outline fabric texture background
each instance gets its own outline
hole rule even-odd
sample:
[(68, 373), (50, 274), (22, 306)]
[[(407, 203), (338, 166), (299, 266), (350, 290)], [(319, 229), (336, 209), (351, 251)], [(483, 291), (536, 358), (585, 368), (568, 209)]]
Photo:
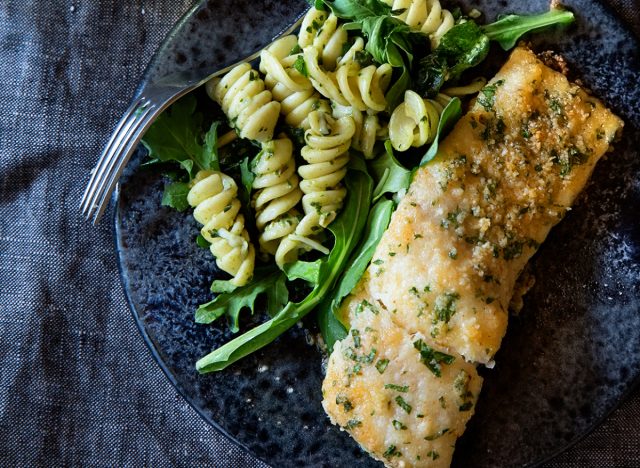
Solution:
[[(127, 104), (151, 55), (179, 16), (194, 2), (187, 0), (110, 0), (70, 1), (0, 0), (0, 466), (264, 466), (208, 426), (167, 381), (140, 337), (127, 306), (118, 273), (109, 212), (97, 229), (81, 219), (78, 212), (79, 199), (102, 147)], [(636, 390), (595, 432), (547, 465), (551, 467), (618, 466), (640, 466), (640, 391)], [(640, 35), (640, 1), (611, 0), (612, 4)]]

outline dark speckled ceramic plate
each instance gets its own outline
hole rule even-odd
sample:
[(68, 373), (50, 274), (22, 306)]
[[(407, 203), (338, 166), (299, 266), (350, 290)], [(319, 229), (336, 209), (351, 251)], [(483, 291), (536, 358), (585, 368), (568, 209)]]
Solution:
[[(537, 281), (519, 317), (512, 318), (494, 369), (483, 371), (485, 382), (477, 411), (455, 453), (454, 465), (480, 467), (533, 465), (550, 458), (589, 432), (624, 398), (640, 375), (640, 224), (637, 219), (640, 207), (640, 44), (605, 6), (593, 0), (569, 0), (579, 22), (563, 34), (547, 33), (538, 37), (533, 47), (539, 51), (551, 48), (563, 54), (575, 75), (627, 122), (622, 140), (598, 166), (588, 187), (566, 219), (554, 230), (530, 264)], [(192, 242), (199, 229), (191, 216), (160, 207), (162, 179), (138, 168), (134, 162), (121, 182), (116, 215), (117, 243), (123, 279), (133, 313), (142, 334), (166, 375), (203, 418), (256, 456), (274, 466), (377, 466), (348, 436), (331, 426), (321, 407), (321, 354), (307, 342), (304, 329), (298, 326), (261, 351), (220, 373), (201, 376), (194, 371), (194, 361), (231, 337), (224, 325), (204, 326), (193, 323), (193, 312), (198, 304), (208, 300), (208, 286), (216, 271), (212, 257)], [(225, 63), (225, 44), (238, 46), (236, 31), (251, 32), (250, 25), (222, 22), (230, 8), (256, 8), (256, 2), (216, 2), (194, 9), (172, 34), (181, 38), (177, 46), (165, 45), (165, 60), (156, 60), (149, 69), (151, 75), (177, 64), (183, 67)], [(277, 33), (302, 10), (300, 1), (264, 2), (265, 11), (273, 17), (273, 31), (253, 32), (248, 48)], [(492, 19), (499, 13), (522, 7), (531, 12), (545, 10), (547, 1), (537, 0), (510, 5), (505, 1), (484, 0), (474, 4)]]

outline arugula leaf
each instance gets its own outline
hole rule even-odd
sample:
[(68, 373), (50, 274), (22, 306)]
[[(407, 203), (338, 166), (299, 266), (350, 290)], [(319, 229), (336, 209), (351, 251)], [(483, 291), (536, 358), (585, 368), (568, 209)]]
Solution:
[(343, 210), (328, 228), (335, 237), (334, 246), (329, 255), (322, 262), (317, 284), (305, 299), (296, 303), (290, 302), (269, 320), (232, 340), (199, 360), (195, 365), (198, 372), (203, 373), (221, 370), (240, 359), (270, 343), (296, 323), (317, 306), (325, 295), (332, 289), (339, 275), (343, 270), (350, 253), (357, 244), (364, 228), (369, 210), (373, 183), (368, 175), (363, 160), (353, 160), (345, 181), (348, 195)]
[(210, 289), (213, 293), (217, 294), (230, 293), (236, 290), (238, 286), (235, 285), (228, 280), (214, 280), (211, 285)]
[(424, 96), (435, 96), (445, 82), (459, 78), (462, 72), (477, 65), (485, 59), (488, 53), (490, 39), (498, 42), (504, 50), (508, 50), (515, 46), (516, 41), (525, 33), (554, 24), (567, 24), (573, 21), (575, 16), (570, 12), (559, 10), (552, 10), (542, 14), (526, 16), (520, 15), (508, 15), (489, 25), (479, 26), (472, 20), (457, 24), (443, 36), (437, 48), (430, 54), (422, 58), (418, 64), (417, 79), (414, 85), (414, 89)]
[(302, 279), (314, 285), (316, 285), (318, 281), (322, 264), (322, 260), (320, 259), (312, 262), (303, 261), (299, 260), (293, 263), (285, 265), (284, 270), (289, 280)]
[(417, 78), (414, 83), (414, 89), (421, 95), (431, 97), (436, 95), (445, 82), (458, 78), (463, 71), (477, 65), (485, 59), (489, 50), (489, 39), (475, 22), (469, 21), (454, 26), (442, 37), (438, 46), (432, 53), (422, 58), (418, 64)]
[(218, 136), (217, 130), (220, 123), (219, 121), (214, 121), (205, 136), (204, 141), (204, 145), (202, 157), (200, 164), (201, 168), (208, 169), (219, 171), (220, 169), (217, 144)]
[(390, 14), (391, 10), (390, 6), (379, 0), (335, 0), (331, 1), (325, 1), (324, 4), (329, 7), (334, 14), (339, 18), (351, 20), (360, 21), (372, 16), (385, 16)]
[(379, 200), (372, 208), (367, 219), (367, 223), (363, 234), (363, 238), (359, 246), (353, 253), (345, 269), (345, 273), (335, 291), (333, 303), (335, 307), (339, 306), (343, 298), (347, 296), (357, 284), (369, 263), (380, 240), (390, 221), (391, 215), (396, 207), (393, 201), (385, 199), (386, 200)]
[(318, 305), (317, 322), (322, 336), (329, 353), (333, 353), (333, 348), (336, 342), (344, 339), (348, 334), (347, 328), (345, 326), (337, 317), (332, 309), (324, 304)]
[(523, 34), (548, 26), (556, 24), (569, 24), (573, 22), (575, 18), (572, 12), (558, 9), (553, 9), (548, 12), (535, 15), (507, 15), (501, 18), (497, 21), (481, 28), (484, 33), (492, 40), (497, 42), (504, 50), (508, 50), (514, 47), (517, 41)]
[(328, 9), (324, 1), (325, 0), (309, 0), (309, 3), (319, 10), (327, 11)]
[(400, 77), (393, 83), (387, 91), (385, 98), (387, 102), (387, 110), (390, 112), (398, 106), (402, 102), (405, 91), (411, 86), (411, 77), (407, 67), (403, 67)]
[(406, 62), (410, 65), (413, 58), (413, 44), (417, 40), (412, 36), (419, 36), (422, 40), (426, 40), (425, 35), (413, 31), (403, 22), (394, 17), (386, 16), (379, 16), (375, 17), (368, 17), (358, 23), (363, 32), (368, 38), (365, 48), (378, 63), (388, 63), (393, 67), (404, 67)]
[(420, 162), (420, 166), (424, 165), (436, 156), (439, 146), (439, 142), (443, 134), (454, 126), (456, 122), (460, 119), (462, 113), (461, 102), (459, 98), (453, 97), (443, 110), (437, 128), (436, 136), (434, 140)]
[(217, 152), (215, 148), (218, 122), (214, 122), (204, 138), (204, 146), (201, 131), (203, 120), (202, 114), (196, 111), (197, 102), (194, 95), (190, 94), (175, 102), (171, 107), (161, 114), (144, 135), (142, 142), (149, 152), (149, 157), (160, 162), (174, 161), (180, 163), (192, 178), (195, 171), (202, 169), (211, 169), (217, 167)]
[(371, 170), (377, 183), (373, 193), (373, 202), (375, 202), (386, 193), (395, 194), (408, 188), (412, 178), (412, 172), (399, 163), (394, 156), (391, 143), (388, 139), (384, 145), (386, 151), (370, 163)]
[(238, 190), (238, 196), (244, 208), (250, 206), (250, 196), (252, 192), (253, 183), (255, 179), (255, 175), (250, 168), (249, 155), (240, 161), (240, 176), (243, 190)]
[(271, 269), (270, 273), (256, 271), (255, 280), (230, 292), (220, 294), (210, 302), (200, 305), (196, 311), (195, 318), (196, 323), (208, 324), (227, 314), (231, 331), (235, 333), (239, 330), (239, 316), (241, 311), (247, 307), (253, 315), (256, 298), (261, 294), (267, 294), (271, 312), (275, 313), (275, 309), (282, 309), (288, 300), (288, 294), (283, 294), (282, 287), (278, 287), (279, 281), (285, 281), (282, 273)]
[(198, 235), (196, 238), (196, 243), (199, 247), (208, 249), (209, 248), (211, 244), (201, 235), (203, 234), (198, 234)]
[(173, 161), (180, 162), (191, 159), (195, 159), (202, 151), (195, 129), (202, 128), (202, 115), (196, 112), (196, 98), (192, 95), (188, 95), (174, 103), (171, 107), (161, 114), (144, 135), (142, 142), (149, 152), (149, 157), (162, 161)]
[(318, 323), (325, 342), (330, 352), (331, 352), (336, 341), (343, 339), (347, 333), (346, 329), (335, 314), (342, 301), (353, 289), (362, 276), (368, 265), (381, 238), (389, 223), (391, 215), (395, 208), (394, 201), (383, 199), (374, 204), (369, 214), (361, 243), (353, 253), (336, 288), (333, 290), (332, 294), (327, 296), (318, 307)]
[(190, 206), (187, 200), (187, 196), (190, 189), (189, 184), (182, 182), (173, 182), (173, 183), (166, 185), (164, 191), (162, 198), (161, 205), (171, 207), (181, 212), (185, 210)]
[(274, 284), (271, 290), (267, 295), (267, 311), (269, 316), (273, 317), (279, 313), (286, 305), (289, 301), (289, 292), (286, 286), (286, 279), (284, 275), (280, 275)]

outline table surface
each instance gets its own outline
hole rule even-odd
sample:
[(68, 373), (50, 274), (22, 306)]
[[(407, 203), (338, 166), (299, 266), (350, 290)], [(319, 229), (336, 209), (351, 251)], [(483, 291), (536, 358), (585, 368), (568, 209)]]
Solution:
[[(192, 0), (109, 0), (40, 2), (33, 0), (5, 0), (0, 3), (0, 436), (0, 466), (142, 466), (264, 466), (220, 435), (194, 412), (165, 378), (140, 337), (127, 307), (117, 269), (110, 215), (96, 229), (82, 220), (77, 213), (78, 202), (101, 148), (127, 104), (149, 58), (178, 17), (190, 7)], [(585, 439), (546, 465), (550, 467), (618, 466), (640, 466), (640, 390), (636, 389), (604, 423)], [(629, 21), (636, 34), (640, 35), (639, 0), (616, 0), (611, 2)]]

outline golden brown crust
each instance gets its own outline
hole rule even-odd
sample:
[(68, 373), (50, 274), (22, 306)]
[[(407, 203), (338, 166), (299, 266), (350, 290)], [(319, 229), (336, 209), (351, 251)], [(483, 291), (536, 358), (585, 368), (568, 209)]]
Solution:
[[(481, 91), (470, 111), (462, 117), (441, 145), (436, 159), (417, 171), (406, 196), (402, 200), (376, 250), (372, 262), (356, 288), (341, 306), (340, 317), (362, 330), (368, 326), (364, 317), (369, 317), (371, 329), (383, 325), (387, 331), (376, 347), (376, 355), (383, 354), (416, 363), (407, 342), (418, 337), (429, 347), (454, 357), (454, 364), (441, 364), (449, 371), (468, 362), (490, 363), (506, 330), (508, 308), (518, 276), (551, 229), (567, 212), (587, 181), (597, 161), (605, 154), (623, 126), (622, 121), (562, 74), (551, 69), (525, 47), (518, 47), (492, 81)], [(333, 421), (341, 425), (348, 424), (331, 398), (360, 389), (368, 395), (361, 403), (368, 410), (377, 412), (376, 405), (386, 405), (370, 392), (382, 382), (371, 369), (348, 376), (349, 362), (341, 352), (354, 344), (352, 336), (338, 345), (331, 357), (324, 385), (325, 408)], [(364, 417), (352, 435), (363, 447), (388, 464), (399, 465), (401, 459), (410, 465), (422, 449), (418, 430), (406, 436), (416, 449), (401, 451), (402, 457), (387, 459), (382, 451), (390, 436), (386, 430), (393, 416), (384, 414), (374, 421)], [(412, 385), (423, 390), (413, 401), (424, 406), (430, 420), (448, 420), (459, 436), (467, 422), (465, 418), (454, 419), (447, 409), (428, 403), (451, 382), (435, 377), (419, 367), (411, 367)], [(473, 383), (473, 397), (481, 384), (473, 371), (465, 369)], [(452, 451), (444, 451), (436, 463), (449, 464)], [(362, 316), (364, 309), (374, 308), (377, 314)], [(422, 459), (420, 466), (436, 462)], [(456, 439), (442, 439), (452, 446)]]

